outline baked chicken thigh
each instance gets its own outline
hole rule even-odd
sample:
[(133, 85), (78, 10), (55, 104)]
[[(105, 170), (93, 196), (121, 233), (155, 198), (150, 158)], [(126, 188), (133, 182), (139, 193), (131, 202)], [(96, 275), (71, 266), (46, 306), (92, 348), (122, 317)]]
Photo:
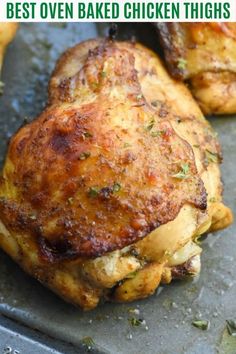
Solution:
[(160, 283), (170, 283), (170, 279), (199, 274), (201, 248), (194, 242), (200, 235), (208, 230), (214, 231), (228, 226), (232, 220), (232, 213), (222, 202), (219, 164), (221, 160), (220, 147), (215, 134), (184, 85), (170, 78), (156, 55), (139, 44), (106, 40), (90, 40), (69, 49), (58, 62), (49, 84), (49, 101), (46, 108), (39, 117), (19, 130), (11, 139), (0, 184), (0, 246), (26, 271), (66, 300), (85, 309), (95, 308), (100, 299), (122, 302), (143, 298), (153, 293)]
[(236, 113), (236, 23), (158, 23), (157, 26), (163, 46), (166, 61), (171, 75), (175, 78), (187, 81), (193, 94), (205, 114), (227, 114)]

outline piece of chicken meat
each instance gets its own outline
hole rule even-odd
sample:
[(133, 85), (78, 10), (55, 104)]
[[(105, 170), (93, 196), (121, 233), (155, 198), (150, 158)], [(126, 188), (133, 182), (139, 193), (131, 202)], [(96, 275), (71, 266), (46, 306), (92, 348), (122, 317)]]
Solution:
[(23, 269), (66, 300), (85, 309), (95, 308), (100, 299), (123, 302), (144, 298), (153, 293), (161, 282), (170, 283), (170, 279), (199, 274), (201, 248), (194, 242), (203, 232), (217, 230), (228, 226), (232, 221), (232, 213), (222, 202), (219, 164), (221, 160), (220, 147), (214, 132), (184, 85), (170, 78), (157, 55), (139, 44), (106, 40), (90, 40), (68, 49), (58, 62), (49, 84), (49, 102), (45, 110), (33, 122), (22, 127), (11, 139), (0, 184), (0, 245)]
[(204, 113), (209, 114), (229, 114), (236, 113), (236, 23), (156, 23), (164, 50), (165, 59), (171, 75), (175, 78), (187, 81), (192, 92)]

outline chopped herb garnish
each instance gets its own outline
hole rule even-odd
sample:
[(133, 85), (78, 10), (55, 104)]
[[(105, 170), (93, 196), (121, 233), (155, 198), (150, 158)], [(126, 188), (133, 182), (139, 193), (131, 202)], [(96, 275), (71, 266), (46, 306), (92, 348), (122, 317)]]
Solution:
[(130, 273), (125, 277), (128, 279), (132, 279), (137, 275), (137, 271), (133, 271), (135, 272)]
[(140, 314), (140, 310), (137, 308), (129, 308), (128, 311), (128, 313), (138, 315)]
[(188, 176), (189, 169), (189, 165), (186, 163), (185, 163), (181, 165), (181, 171), (174, 175), (172, 175), (172, 177), (180, 179), (186, 179)]
[(162, 130), (163, 131), (154, 131), (150, 133), (152, 137), (158, 137), (164, 134), (166, 132)]
[(169, 250), (165, 250), (164, 255), (166, 257), (173, 255), (172, 254)]
[(99, 87), (99, 83), (97, 82), (92, 82), (91, 84), (93, 89), (95, 89), (95, 90)]
[(192, 324), (195, 327), (202, 330), (208, 330), (210, 326), (210, 322), (206, 320), (195, 320), (197, 321), (193, 321)]
[(227, 328), (229, 335), (234, 336), (236, 336), (236, 321), (232, 320), (226, 320), (227, 326)]
[(72, 197), (68, 198), (68, 202), (71, 206), (73, 204), (74, 200), (74, 199), (75, 198)]
[(38, 217), (34, 214), (32, 214), (29, 216), (31, 220), (36, 220), (37, 218)]
[(227, 324), (226, 324), (221, 337), (218, 348), (218, 353), (225, 354), (235, 354), (236, 342), (236, 337), (235, 335), (231, 335), (231, 330), (229, 333)]
[(129, 321), (130, 324), (135, 327), (140, 326), (143, 322), (143, 320), (141, 319), (134, 318), (130, 318)]
[(95, 344), (92, 338), (88, 336), (83, 338), (82, 339), (82, 344), (87, 347), (88, 350), (92, 349), (93, 346), (94, 348)]
[(154, 100), (156, 101), (152, 101), (151, 104), (153, 107), (157, 107), (159, 102), (158, 100)]
[(3, 93), (3, 90), (5, 85), (4, 82), (0, 81), (0, 95), (4, 94)]
[(83, 137), (87, 138), (92, 137), (93, 137), (93, 134), (88, 131), (83, 133)]
[(146, 125), (145, 130), (150, 131), (153, 127), (155, 123), (155, 121), (153, 117), (149, 122), (147, 126)]
[(127, 148), (133, 146), (129, 143), (124, 143), (124, 148)]
[(213, 203), (216, 202), (216, 198), (215, 197), (211, 197), (209, 200), (209, 202)]
[(177, 65), (178, 69), (183, 70), (187, 69), (186, 68), (187, 62), (184, 58), (178, 58), (178, 64)]
[(104, 71), (101, 72), (101, 77), (104, 78), (106, 77), (107, 73)]
[(99, 192), (99, 188), (97, 187), (90, 187), (88, 194), (90, 198), (91, 197), (94, 198), (98, 196)]
[(208, 150), (206, 150), (205, 153), (206, 160), (209, 164), (210, 162), (217, 163), (219, 161), (219, 157), (217, 153), (212, 152)]
[(91, 153), (89, 152), (84, 152), (79, 155), (79, 160), (84, 160), (91, 156)]
[(119, 192), (121, 188), (121, 185), (119, 183), (114, 183), (113, 188), (113, 190), (112, 188), (113, 192)]
[(201, 146), (199, 145), (193, 145), (193, 147), (198, 148)]
[(136, 96), (137, 100), (140, 100), (144, 97), (142, 96), (144, 95), (140, 94)]

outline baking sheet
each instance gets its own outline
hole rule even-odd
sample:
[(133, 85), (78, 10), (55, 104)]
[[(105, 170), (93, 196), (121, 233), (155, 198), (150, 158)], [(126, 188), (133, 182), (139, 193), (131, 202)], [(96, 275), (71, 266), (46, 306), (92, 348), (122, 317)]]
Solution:
[[(96, 353), (116, 353), (197, 354), (236, 354), (236, 339), (229, 345), (224, 346), (222, 339), (227, 319), (236, 319), (236, 248), (235, 225), (229, 228), (208, 237), (203, 243), (202, 270), (200, 279), (189, 282), (175, 282), (159, 290), (156, 294), (149, 299), (125, 305), (115, 304), (106, 304), (90, 312), (83, 312), (64, 302), (55, 295), (28, 276), (2, 252), (0, 252), (0, 313), (31, 328), (37, 329), (53, 337), (75, 345), (81, 353), (88, 350), (84, 337), (92, 337)], [(83, 40), (107, 34), (107, 24), (84, 23), (76, 24), (38, 23), (40, 24), (22, 24), (15, 40), (9, 47), (3, 69), (2, 79), (5, 83), (4, 95), (0, 99), (0, 158), (2, 163), (8, 139), (26, 119), (30, 120), (41, 111), (46, 101), (48, 79), (56, 60), (65, 49)], [(223, 179), (225, 184), (225, 202), (236, 211), (236, 117), (220, 117), (211, 119), (223, 145), (224, 161), (222, 168)], [(155, 31), (150, 24), (119, 24), (119, 37), (127, 39), (133, 36), (149, 47), (158, 49)], [(209, 331), (202, 331), (192, 326), (192, 321), (200, 318), (209, 320), (211, 324)], [(128, 319), (134, 317), (133, 308), (139, 311), (138, 318), (146, 319), (146, 326), (132, 327)], [(31, 354), (33, 349), (28, 348), (22, 353)]]

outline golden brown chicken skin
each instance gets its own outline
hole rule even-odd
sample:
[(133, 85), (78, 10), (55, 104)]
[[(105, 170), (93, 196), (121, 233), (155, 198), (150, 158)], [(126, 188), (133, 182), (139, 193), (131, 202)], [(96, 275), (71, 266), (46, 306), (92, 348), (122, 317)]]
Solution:
[[(42, 254), (46, 259), (67, 258), (82, 256), (98, 256), (112, 250), (122, 248), (140, 239), (157, 227), (175, 218), (184, 203), (192, 204), (201, 209), (206, 209), (206, 194), (203, 183), (198, 175), (192, 150), (188, 143), (179, 137), (173, 129), (168, 120), (163, 120), (147, 102), (143, 96), (134, 67), (134, 59), (130, 53), (110, 43), (104, 43), (90, 52), (82, 70), (63, 84), (63, 101), (53, 99), (46, 110), (32, 123), (21, 129), (11, 140), (7, 160), (13, 168), (5, 170), (7, 182), (16, 194), (13, 200), (3, 200), (1, 204), (2, 213), (5, 224), (14, 223), (16, 229), (31, 232), (37, 241)], [(188, 179), (179, 179), (175, 176), (180, 173), (184, 164), (187, 166)], [(71, 86), (67, 97), (64, 88), (66, 84)]]
[(222, 204), (220, 175), (218, 165), (221, 159), (220, 147), (213, 132), (185, 87), (169, 78), (160, 61), (155, 54), (138, 44), (113, 42), (109, 40), (95, 40), (85, 42), (67, 51), (58, 62), (49, 85), (49, 104), (43, 113), (33, 122), (20, 129), (11, 140), (0, 184), (0, 243), (2, 248), (28, 272), (68, 301), (87, 309), (94, 308), (101, 298), (119, 301), (130, 301), (148, 296), (153, 293), (161, 281), (167, 283), (180, 274), (194, 275), (200, 271), (200, 248), (192, 241), (207, 230), (223, 228), (232, 222), (232, 212)]
[(159, 31), (161, 42), (163, 45), (166, 62), (170, 72), (173, 77), (183, 80), (187, 80), (193, 94), (205, 114), (231, 114), (236, 112), (236, 23), (176, 23), (160, 24), (156, 24)]

